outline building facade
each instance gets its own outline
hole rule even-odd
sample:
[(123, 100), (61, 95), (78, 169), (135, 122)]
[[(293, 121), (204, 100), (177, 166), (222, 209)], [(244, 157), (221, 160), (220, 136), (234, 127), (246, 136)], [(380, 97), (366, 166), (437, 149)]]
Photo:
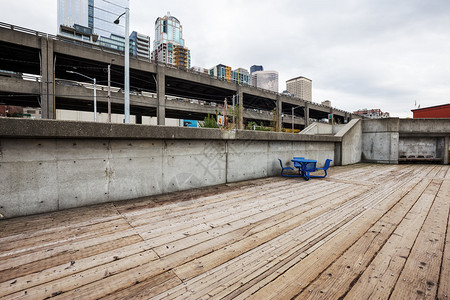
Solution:
[(135, 31), (133, 31), (130, 36), (130, 52), (134, 57), (146, 59), (150, 59), (151, 57), (151, 50), (150, 37), (142, 34), (140, 34)]
[(239, 68), (234, 70), (230, 67), (222, 64), (218, 64), (209, 70), (210, 75), (229, 82), (234, 82), (245, 85), (250, 85), (250, 78), (248, 70), (247, 70), (243, 68)]
[(250, 68), (250, 74), (251, 74), (257, 71), (264, 71), (264, 69), (262, 65), (252, 65)]
[(383, 112), (379, 109), (361, 109), (352, 113), (364, 117), (372, 119), (389, 118), (390, 116), (389, 112)]
[(450, 118), (450, 104), (443, 104), (445, 105), (441, 105), (429, 107), (414, 109), (412, 110), (414, 119), (419, 118)]
[(279, 87), (278, 80), (278, 72), (274, 71), (256, 71), (252, 73), (251, 78), (251, 82), (253, 86), (264, 89), (269, 90), (274, 92), (278, 92)]
[(286, 82), (286, 88), (289, 93), (303, 100), (307, 101), (312, 102), (312, 80), (305, 77), (300, 76), (300, 77), (293, 78), (287, 81)]
[[(106, 1), (102, 0), (58, 0), (57, 4), (58, 8), (57, 20), (58, 24), (58, 33), (62, 35), (66, 35), (67, 28), (82, 29), (82, 31), (74, 33), (74, 38), (87, 41), (86, 35), (95, 35), (106, 43), (112, 38), (111, 44), (115, 44), (116, 41), (115, 36), (124, 37), (125, 31), (124, 25), (125, 20), (118, 24), (114, 24), (114, 21), (129, 8), (129, 0), (110, 0)], [(85, 28), (91, 29), (86, 30)]]
[(176, 18), (170, 15), (169, 11), (166, 16), (158, 18), (155, 22), (155, 37), (153, 45), (152, 60), (161, 62), (178, 67), (185, 68), (191, 68), (191, 61), (190, 50), (185, 47), (185, 42), (183, 38), (183, 29), (180, 21)]

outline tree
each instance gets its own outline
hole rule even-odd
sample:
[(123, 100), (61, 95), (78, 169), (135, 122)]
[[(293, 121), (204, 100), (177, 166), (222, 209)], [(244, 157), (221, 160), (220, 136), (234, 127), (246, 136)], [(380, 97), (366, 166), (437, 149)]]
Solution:
[(210, 116), (210, 114), (208, 114), (208, 116), (204, 118), (203, 122), (201, 124), (200, 122), (200, 127), (205, 128), (219, 128), (219, 126), (217, 124), (216, 118), (214, 116)]

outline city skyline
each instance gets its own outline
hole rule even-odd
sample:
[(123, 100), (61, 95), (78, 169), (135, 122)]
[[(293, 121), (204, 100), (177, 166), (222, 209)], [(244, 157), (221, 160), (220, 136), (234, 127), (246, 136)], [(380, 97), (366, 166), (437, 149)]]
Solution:
[[(154, 21), (168, 11), (183, 23), (184, 37), (192, 52), (192, 66), (208, 68), (219, 63), (249, 69), (251, 65), (259, 64), (270, 70), (279, 71), (279, 93), (285, 89), (286, 80), (300, 76), (311, 78), (314, 82), (313, 101), (318, 103), (327, 99), (331, 100), (333, 106), (350, 111), (366, 108), (376, 108), (390, 112), (391, 116), (411, 117), (415, 102), (423, 107), (450, 103), (450, 74), (448, 52), (450, 45), (448, 38), (450, 22), (445, 13), (450, 7), (450, 3), (442, 0), (424, 4), (420, 1), (398, 1), (394, 3), (384, 0), (375, 3), (347, 1), (335, 2), (322, 0), (312, 3), (306, 2), (296, 3), (286, 0), (280, 1), (275, 9), (269, 1), (248, 1), (236, 7), (237, 1), (212, 4), (206, 1), (167, 1), (150, 5), (145, 1), (130, 0), (130, 29), (149, 36), (154, 40)], [(16, 3), (3, 4), (0, 16), (0, 21), (56, 35), (56, 14), (57, 0), (44, 0), (37, 8), (23, 0)], [(218, 21), (224, 19), (237, 19), (238, 23)]]

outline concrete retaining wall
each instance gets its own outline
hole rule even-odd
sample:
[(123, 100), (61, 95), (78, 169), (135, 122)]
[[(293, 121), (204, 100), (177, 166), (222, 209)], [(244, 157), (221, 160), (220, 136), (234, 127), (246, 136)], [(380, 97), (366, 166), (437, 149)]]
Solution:
[(357, 119), (353, 119), (340, 130), (336, 135), (337, 137), (342, 138), (341, 147), (341, 159), (340, 164), (344, 165), (353, 164), (357, 163), (361, 161), (362, 143), (362, 124), (361, 120)]
[(367, 162), (384, 163), (392, 163), (394, 164), (398, 163), (399, 123), (399, 118), (391, 118), (389, 119), (362, 120), (362, 160)]
[(113, 201), (122, 200), (238, 181), (278, 175), (281, 170), (277, 158), (281, 158), (286, 165), (290, 165), (293, 156), (303, 156), (317, 160), (321, 166), (327, 158), (334, 158), (336, 145), (341, 139), (331, 136), (305, 136), (282, 133), (251, 132), (247, 131), (230, 132), (206, 129), (165, 127), (156, 126), (67, 122), (44, 120), (0, 119), (0, 214), (7, 218)]
[(402, 119), (393, 118), (389, 119), (362, 120), (362, 160), (367, 162), (388, 163), (398, 163), (399, 160), (409, 162), (420, 161), (439, 162), (444, 164), (448, 164), (448, 154), (446, 149), (449, 149), (450, 129), (450, 119)]

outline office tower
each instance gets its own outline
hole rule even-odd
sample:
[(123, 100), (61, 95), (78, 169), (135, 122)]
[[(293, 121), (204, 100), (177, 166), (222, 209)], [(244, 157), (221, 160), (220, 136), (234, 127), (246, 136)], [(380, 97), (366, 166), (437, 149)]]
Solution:
[(135, 57), (147, 59), (150, 59), (151, 55), (150, 44), (150, 37), (142, 34), (140, 34), (135, 31), (133, 31), (130, 36), (130, 53)]
[(250, 68), (250, 74), (251, 74), (257, 71), (264, 71), (264, 69), (262, 65), (252, 65)]
[(250, 85), (250, 78), (251, 78), (248, 70), (243, 68), (238, 68), (234, 70), (233, 71), (233, 81), (240, 83), (238, 84)]
[(114, 22), (120, 15), (124, 13), (126, 8), (129, 7), (129, 0), (58, 0), (58, 33), (61, 35), (89, 42), (98, 42), (100, 45), (124, 51), (124, 47), (125, 21), (123, 16), (120, 24), (114, 24)]
[(312, 80), (305, 77), (300, 76), (286, 81), (286, 83), (287, 91), (297, 97), (303, 100), (311, 102), (312, 100)]
[(218, 64), (209, 70), (210, 75), (217, 77), (218, 79), (222, 79), (231, 82), (232, 78), (232, 68), (228, 66), (222, 64)]
[(275, 92), (278, 92), (278, 72), (274, 71), (256, 71), (252, 73), (251, 78), (252, 85), (256, 87), (268, 90)]
[(183, 38), (183, 29), (180, 21), (176, 18), (170, 15), (169, 11), (166, 16), (158, 18), (155, 23), (155, 33), (154, 46), (152, 54), (152, 59), (161, 62), (175, 66), (185, 68), (190, 68), (191, 64), (190, 50), (185, 47), (185, 42)]
[(225, 80), (229, 82), (234, 82), (246, 85), (250, 85), (250, 78), (248, 70), (247, 70), (243, 68), (239, 68), (234, 70), (230, 67), (222, 64), (218, 64), (209, 70), (209, 74), (223, 80)]

